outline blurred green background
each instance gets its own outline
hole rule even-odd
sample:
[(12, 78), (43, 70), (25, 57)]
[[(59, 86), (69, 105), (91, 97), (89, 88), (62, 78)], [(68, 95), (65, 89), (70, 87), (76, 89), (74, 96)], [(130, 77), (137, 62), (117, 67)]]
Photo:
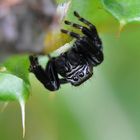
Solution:
[[(89, 19), (95, 20), (95, 24), (100, 32), (100, 36), (103, 42), (105, 59), (102, 64), (94, 69), (94, 76), (84, 84), (78, 87), (74, 87), (69, 84), (67, 85), (63, 85), (59, 91), (51, 93), (42, 86), (35, 78), (32, 74), (30, 75), (32, 87), (32, 90), (30, 98), (27, 102), (26, 107), (26, 131), (25, 140), (140, 140), (140, 69), (140, 25), (137, 23), (132, 23), (123, 28), (119, 38), (117, 34), (119, 26), (118, 22), (109, 14), (106, 11), (98, 9), (97, 5), (98, 1), (94, 1), (96, 8), (94, 14), (90, 13)], [(4, 112), (0, 112), (0, 140), (23, 140), (22, 136), (21, 115), (18, 103), (12, 102), (6, 109)], [(3, 103), (1, 103), (0, 107), (2, 107)], [(99, 17), (95, 14), (101, 15)], [(104, 19), (103, 23), (101, 19)], [(86, 17), (85, 13), (84, 17)]]

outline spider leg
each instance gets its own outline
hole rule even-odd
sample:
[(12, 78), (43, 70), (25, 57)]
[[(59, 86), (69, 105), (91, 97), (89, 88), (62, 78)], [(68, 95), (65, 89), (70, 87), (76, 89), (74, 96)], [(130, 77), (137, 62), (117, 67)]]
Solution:
[(82, 53), (85, 58), (94, 66), (96, 66), (100, 64), (103, 60), (104, 58), (102, 50), (97, 49), (95, 46), (94, 47), (90, 39), (86, 38), (84, 38), (79, 40), (78, 40), (74, 43), (77, 45), (75, 45), (78, 52)]
[(78, 12), (74, 11), (74, 14), (78, 19), (79, 20), (89, 27), (91, 28), (89, 29), (93, 29), (92, 30), (97, 32), (96, 29), (96, 27), (91, 23), (87, 20), (80, 16)]
[(88, 28), (75, 23), (73, 23), (69, 21), (65, 20), (65, 24), (69, 25), (77, 29), (80, 29), (81, 30), (83, 34), (87, 35), (89, 38), (94, 39), (94, 37), (93, 32), (88, 29)]
[(69, 35), (72, 37), (76, 38), (77, 39), (81, 38), (81, 36), (79, 34), (72, 32), (62, 29), (61, 28), (61, 32)]
[(82, 22), (89, 27), (89, 28), (92, 32), (93, 40), (95, 45), (98, 49), (102, 49), (102, 43), (99, 37), (96, 27), (91, 23), (87, 20), (80, 16), (78, 12), (74, 11), (74, 15), (78, 18), (78, 20)]
[(54, 62), (54, 58), (53, 58), (51, 59), (50, 59), (46, 66), (45, 72), (48, 77), (49, 77), (49, 81), (50, 87), (50, 89), (52, 85), (52, 89), (55, 90), (59, 89), (60, 85), (60, 80), (58, 76), (58, 74), (55, 67)]
[(53, 61), (51, 60), (50, 59), (47, 65), (45, 71), (41, 66), (40, 64), (39, 66), (38, 59), (36, 56), (31, 56), (33, 55), (29, 56), (30, 64), (30, 69), (29, 67), (30, 72), (34, 73), (34, 74), (39, 81), (48, 89), (51, 91), (55, 91), (55, 90), (59, 89), (60, 85), (60, 81), (59, 80), (58, 75), (54, 68)]

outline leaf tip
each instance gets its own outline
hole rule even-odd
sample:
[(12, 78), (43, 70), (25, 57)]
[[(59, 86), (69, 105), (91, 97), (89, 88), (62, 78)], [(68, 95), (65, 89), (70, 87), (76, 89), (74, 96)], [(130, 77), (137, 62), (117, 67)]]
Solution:
[(25, 101), (23, 100), (21, 100), (19, 101), (21, 109), (22, 120), (22, 124), (23, 134), (23, 139), (25, 136)]
[(126, 21), (124, 20), (120, 20), (119, 31), (118, 29), (117, 37), (120, 37), (120, 33), (121, 33), (123, 29), (126, 24)]

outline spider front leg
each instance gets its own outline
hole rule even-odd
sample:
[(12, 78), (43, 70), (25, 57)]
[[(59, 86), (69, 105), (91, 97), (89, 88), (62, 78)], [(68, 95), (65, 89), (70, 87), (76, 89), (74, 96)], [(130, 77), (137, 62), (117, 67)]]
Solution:
[(52, 59), (50, 59), (46, 67), (46, 69), (43, 69), (41, 65), (39, 65), (38, 60), (39, 59), (35, 56), (29, 56), (30, 64), (30, 69), (29, 67), (30, 72), (34, 73), (34, 74), (39, 81), (48, 89), (51, 91), (54, 91), (59, 89), (60, 85), (60, 81), (58, 77), (58, 75), (54, 67), (54, 60)]
[(74, 15), (82, 22), (89, 27), (90, 31), (92, 32), (93, 40), (95, 44), (95, 45), (98, 49), (102, 49), (102, 43), (97, 31), (96, 27), (91, 23), (90, 22), (79, 15), (78, 12), (74, 11)]
[(74, 17), (75, 15), (78, 19), (79, 20), (89, 27), (91, 30), (97, 33), (96, 27), (91, 23), (87, 20), (80, 16), (78, 12), (74, 11)]
[(80, 29), (83, 33), (93, 40), (93, 43), (96, 45), (94, 46), (98, 48), (96, 49), (102, 49), (102, 43), (97, 31), (96, 27), (91, 23), (90, 22), (79, 15), (78, 12), (74, 11), (74, 14), (78, 19), (79, 20), (89, 27), (89, 28), (82, 26), (74, 23), (68, 22), (70, 21), (65, 21), (65, 24), (71, 25), (76, 28)]

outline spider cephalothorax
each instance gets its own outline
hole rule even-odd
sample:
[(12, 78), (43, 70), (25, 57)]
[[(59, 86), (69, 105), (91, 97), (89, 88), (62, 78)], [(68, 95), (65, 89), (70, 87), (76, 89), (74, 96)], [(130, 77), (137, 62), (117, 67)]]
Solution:
[[(88, 21), (81, 17), (80, 16), (77, 12), (74, 12), (74, 15), (82, 22), (87, 26), (82, 26), (78, 24), (67, 21), (65, 21), (65, 24), (70, 25), (75, 28), (80, 29), (83, 34), (83, 36), (80, 35), (74, 32), (69, 31), (62, 29), (61, 32), (69, 35), (75, 38), (76, 38), (76, 40), (70, 49), (56, 57), (50, 57), (45, 69), (44, 69), (40, 66), (38, 62), (38, 58), (35, 56), (31, 56), (29, 57), (31, 65), (30, 66), (30, 71), (34, 73), (38, 80), (48, 89), (52, 91), (58, 90), (61, 84), (67, 83), (71, 83), (72, 85), (77, 86), (81, 84), (87, 80), (92, 76), (93, 72), (93, 67), (94, 67), (100, 64), (103, 60), (102, 42), (101, 41), (99, 37), (95, 26)], [(60, 74), (62, 78), (58, 78)]]

